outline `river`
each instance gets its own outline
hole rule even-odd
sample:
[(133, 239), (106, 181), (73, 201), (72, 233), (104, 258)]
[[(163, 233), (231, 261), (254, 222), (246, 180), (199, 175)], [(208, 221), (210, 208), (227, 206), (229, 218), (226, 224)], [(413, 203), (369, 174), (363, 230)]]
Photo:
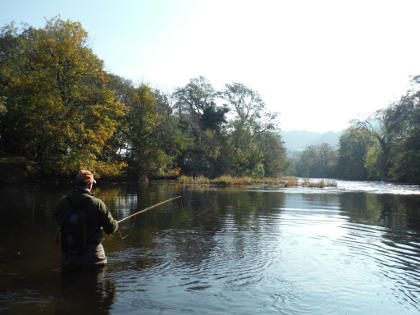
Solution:
[(323, 188), (294, 188), (258, 187), (223, 188), (186, 186), (169, 183), (155, 183), (139, 190), (135, 185), (109, 185), (96, 187), (94, 193), (106, 202), (117, 220), (151, 205), (180, 194), (184, 197), (122, 223), (118, 233), (105, 239), (104, 243), (108, 256), (108, 266), (100, 272), (62, 273), (59, 264), (59, 248), (56, 242), (57, 229), (52, 212), (59, 198), (72, 189), (61, 187), (1, 187), (0, 206), (2, 217), (0, 224), (0, 313), (19, 314), (257, 314), (420, 314), (420, 187), (376, 182), (337, 181), (337, 187)]

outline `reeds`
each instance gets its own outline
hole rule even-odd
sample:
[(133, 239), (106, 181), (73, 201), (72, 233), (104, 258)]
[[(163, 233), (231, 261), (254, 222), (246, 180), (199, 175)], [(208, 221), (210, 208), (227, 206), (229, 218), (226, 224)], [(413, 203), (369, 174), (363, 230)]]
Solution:
[(235, 186), (258, 185), (265, 185), (285, 187), (295, 187), (300, 186), (314, 188), (323, 188), (332, 186), (336, 187), (337, 183), (333, 180), (328, 180), (322, 179), (319, 181), (311, 181), (307, 178), (304, 179), (303, 182), (299, 182), (299, 179), (295, 177), (273, 178), (254, 178), (246, 176), (242, 177), (235, 177), (227, 175), (221, 176), (214, 179), (209, 179), (203, 176), (199, 176), (195, 178), (182, 175), (178, 178), (178, 182), (185, 184), (211, 185), (222, 186)]
[(183, 175), (177, 178), (178, 182), (185, 184), (209, 184), (210, 182), (211, 181), (207, 178), (203, 176), (200, 176), (195, 178)]
[(299, 183), (298, 178), (294, 177), (285, 177), (283, 178), (282, 179), (282, 183), (284, 187), (294, 187), (299, 185)]
[(230, 176), (226, 175), (228, 176), (221, 176), (211, 180), (211, 183), (217, 185), (225, 186), (244, 185), (253, 185), (258, 183), (258, 179), (253, 178), (245, 176), (246, 177), (234, 177)]
[(210, 184), (220, 186), (235, 186), (256, 185), (260, 184), (267, 185), (275, 185), (286, 186), (286, 184), (291, 186), (292, 179), (287, 179), (287, 180), (279, 178), (254, 178), (246, 176), (242, 177), (233, 177), (228, 175), (224, 175), (213, 179), (209, 179), (201, 176), (194, 178), (186, 176), (180, 176), (177, 181), (184, 184)]
[(337, 187), (337, 183), (333, 180), (330, 180), (322, 179), (318, 181), (310, 181), (310, 179), (306, 178), (305, 178), (302, 183), (301, 185), (305, 187), (314, 188)]

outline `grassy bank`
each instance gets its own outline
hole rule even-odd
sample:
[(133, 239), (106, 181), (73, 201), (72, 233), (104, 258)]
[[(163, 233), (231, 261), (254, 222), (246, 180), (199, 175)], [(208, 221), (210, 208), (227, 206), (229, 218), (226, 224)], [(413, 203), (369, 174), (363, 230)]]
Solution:
[(314, 188), (322, 188), (334, 186), (337, 186), (336, 182), (331, 180), (327, 180), (311, 181), (308, 179), (304, 179), (302, 183), (297, 178), (293, 177), (273, 178), (261, 178), (241, 177), (223, 176), (213, 179), (209, 179), (205, 177), (201, 176), (195, 178), (186, 176), (180, 176), (177, 180), (179, 183), (186, 184), (206, 185), (227, 186), (259, 185), (275, 186), (284, 187), (295, 187), (300, 186)]

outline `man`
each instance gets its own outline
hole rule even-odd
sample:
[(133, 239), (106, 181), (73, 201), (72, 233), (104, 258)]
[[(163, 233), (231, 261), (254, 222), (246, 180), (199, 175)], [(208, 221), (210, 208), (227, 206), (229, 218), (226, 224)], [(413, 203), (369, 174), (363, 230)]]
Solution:
[[(93, 186), (96, 182), (91, 172), (87, 170), (80, 170), (75, 179), (75, 189), (71, 194), (61, 199), (55, 213), (57, 222), (61, 229), (62, 236), (61, 261), (63, 267), (76, 267), (85, 266), (100, 267), (106, 264), (107, 260), (102, 242), (104, 236), (103, 232), (110, 234), (114, 233), (118, 229), (118, 224), (114, 219), (103, 201), (93, 195), (91, 192)], [(71, 218), (75, 216), (75, 213), (80, 213), (83, 219), (84, 224), (82, 229), (74, 229), (70, 232), (65, 232)], [(69, 249), (66, 245), (66, 240), (74, 238), (79, 238), (83, 240), (83, 245), (75, 251), (74, 248)], [(82, 235), (73, 235), (70, 233), (77, 234), (84, 234)]]

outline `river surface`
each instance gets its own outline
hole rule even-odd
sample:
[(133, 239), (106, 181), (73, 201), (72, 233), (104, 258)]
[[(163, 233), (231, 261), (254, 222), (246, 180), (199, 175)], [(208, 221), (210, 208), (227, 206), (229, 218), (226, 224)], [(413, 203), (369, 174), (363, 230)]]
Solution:
[(185, 186), (168, 183), (153, 184), (141, 189), (134, 185), (96, 186), (94, 193), (106, 202), (117, 220), (143, 208), (181, 194), (183, 198), (166, 204), (122, 223), (118, 233), (105, 239), (104, 244), (108, 257), (108, 265), (103, 271), (61, 272), (59, 261), (59, 248), (56, 242), (57, 228), (52, 214), (57, 200), (72, 189), (52, 187), (2, 187), (0, 193), (0, 314), (284, 314), (420, 314), (420, 187), (373, 182), (355, 182), (337, 181), (338, 186), (324, 189), (263, 187), (213, 188)]

